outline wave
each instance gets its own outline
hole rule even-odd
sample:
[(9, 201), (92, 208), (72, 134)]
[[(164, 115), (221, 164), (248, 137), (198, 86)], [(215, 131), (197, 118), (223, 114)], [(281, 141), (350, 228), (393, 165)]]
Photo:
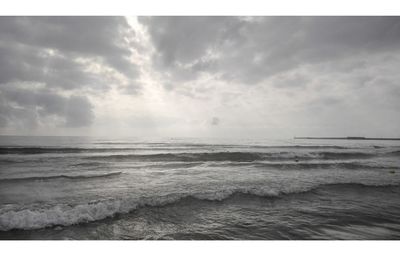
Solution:
[(272, 146), (274, 145), (269, 146), (261, 145), (251, 145), (247, 147), (254, 148), (270, 148), (289, 149), (342, 149), (360, 149), (360, 147), (352, 147), (344, 146), (326, 145), (288, 145), (282, 146), (284, 145), (276, 146)]
[(194, 162), (203, 161), (201, 162), (214, 161), (252, 162), (255, 161), (277, 161), (294, 160), (298, 161), (305, 160), (322, 159), (326, 160), (345, 159), (366, 159), (379, 155), (375, 153), (357, 152), (311, 152), (305, 153), (287, 152), (283, 151), (281, 152), (206, 152), (170, 153), (144, 154), (124, 154), (101, 156), (90, 156), (85, 158), (88, 159), (94, 160), (115, 161), (171, 161)]
[(83, 148), (63, 147), (1, 147), (0, 150), (0, 154), (37, 154), (60, 153), (67, 153), (65, 154), (72, 153), (83, 153), (104, 152), (109, 152), (130, 151), (134, 151), (139, 149), (137, 148)]
[(374, 148), (376, 149), (381, 148), (385, 148), (385, 146), (379, 146), (375, 145), (369, 146), (349, 146), (327, 145), (274, 145), (252, 144), (223, 144), (201, 143), (178, 143), (156, 142), (98, 142), (94, 144), (109, 145), (145, 145), (150, 148), (161, 147), (167, 147), (175, 148), (179, 147), (196, 148), (244, 148), (267, 149), (341, 149), (339, 150), (348, 149), (363, 149)]
[(326, 152), (312, 152), (309, 154), (315, 155), (319, 158), (324, 159), (355, 159), (370, 158), (375, 156), (378, 155), (374, 153), (356, 152), (330, 152), (324, 151)]
[(0, 149), (0, 154), (36, 154), (57, 153), (74, 153), (95, 152), (104, 152), (113, 151), (110, 149), (104, 149), (98, 148), (100, 149), (83, 148), (61, 147), (3, 147), (1, 148)]
[[(165, 144), (163, 145), (173, 146), (178, 147), (176, 146), (189, 147), (201, 147), (208, 148), (206, 147), (215, 148), (261, 148), (266, 149), (270, 148), (275, 149), (273, 148), (286, 149), (353, 149), (358, 147), (352, 147), (332, 145), (273, 145), (251, 144), (222, 144), (200, 143), (164, 143)], [(163, 144), (163, 143), (155, 143), (156, 144), (158, 145)], [(150, 145), (154, 144), (154, 143), (146, 143)]]
[(207, 153), (191, 153), (163, 153), (143, 155), (136, 155), (132, 154), (122, 155), (96, 156), (87, 157), (87, 159), (100, 160), (127, 161), (180, 161), (185, 162), (208, 161), (253, 161), (262, 159), (260, 153), (240, 152), (229, 152)]
[(0, 231), (8, 231), (14, 229), (20, 229), (29, 230), (61, 225), (66, 226), (100, 220), (120, 214), (128, 213), (140, 207), (147, 206), (162, 206), (175, 203), (187, 198), (192, 198), (200, 200), (217, 201), (222, 201), (237, 194), (243, 194), (261, 197), (278, 197), (284, 195), (288, 195), (312, 192), (322, 187), (337, 188), (350, 187), (355, 189), (360, 188), (378, 188), (394, 186), (398, 187), (400, 185), (369, 185), (358, 183), (337, 183), (333, 184), (328, 184), (298, 188), (287, 190), (282, 190), (260, 187), (253, 187), (229, 189), (214, 191), (195, 193), (173, 193), (162, 196), (152, 197), (134, 197), (123, 199), (119, 199), (105, 200), (72, 206), (70, 205), (57, 205), (52, 207), (46, 208), (12, 210), (4, 211), (0, 211)]
[(164, 150), (168, 151), (179, 150), (191, 150), (191, 148), (185, 147), (132, 147), (120, 148), (116, 147), (112, 148), (85, 148), (63, 147), (0, 147), (0, 154), (5, 155), (15, 154), (22, 155), (45, 154), (63, 154), (86, 153), (97, 153), (116, 152), (139, 151), (145, 151)]
[(112, 142), (96, 142), (93, 144), (110, 145), (168, 145), (172, 143), (162, 142), (116, 142), (110, 141)]
[(28, 177), (10, 178), (4, 178), (0, 179), (0, 182), (12, 182), (31, 181), (39, 181), (57, 179), (73, 179), (71, 180), (78, 179), (84, 179), (101, 178), (105, 178), (110, 177), (117, 176), (122, 174), (122, 172), (115, 172), (111, 173), (99, 174), (77, 175), (63, 175), (43, 176)]
[(380, 170), (378, 169), (385, 170), (399, 170), (400, 167), (379, 165), (371, 165), (365, 164), (358, 162), (326, 162), (321, 161), (317, 162), (304, 162), (306, 163), (298, 162), (283, 163), (269, 162), (264, 162), (242, 163), (235, 163), (237, 162), (222, 164), (214, 164), (211, 166), (228, 167), (232, 167), (251, 166), (261, 168), (266, 168), (288, 170), (315, 169), (332, 169), (336, 168), (345, 169), (361, 169)]
[[(105, 145), (109, 144), (128, 145), (146, 144), (150, 146), (119, 147), (89, 147), (47, 146), (4, 146), (0, 147), (0, 154), (35, 154), (58, 153), (81, 153), (104, 152), (129, 151), (142, 150), (180, 150), (202, 148), (216, 149), (217, 148), (241, 148), (264, 149), (278, 149), (305, 150), (312, 149), (343, 150), (366, 149), (370, 148), (372, 149), (385, 148), (380, 146), (362, 147), (341, 146), (329, 145), (255, 145), (225, 144), (208, 144), (186, 143), (120, 143), (113, 142), (109, 143), (96, 143)], [(394, 153), (399, 153), (400, 151), (395, 151)]]
[(400, 156), (400, 150), (395, 150), (397, 151), (388, 152), (388, 155), (396, 156)]
[(77, 167), (87, 167), (104, 166), (108, 163), (104, 162), (99, 162), (95, 161), (97, 162), (85, 162), (73, 164), (72, 166)]

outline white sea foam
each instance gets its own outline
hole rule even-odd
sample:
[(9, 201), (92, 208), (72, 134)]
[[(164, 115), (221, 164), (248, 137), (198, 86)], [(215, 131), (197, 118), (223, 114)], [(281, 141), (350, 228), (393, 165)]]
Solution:
[(224, 190), (192, 193), (173, 193), (161, 196), (118, 199), (100, 201), (87, 204), (82, 204), (74, 206), (64, 205), (58, 205), (48, 208), (39, 208), (7, 209), (3, 208), (0, 212), (0, 230), (5, 231), (13, 229), (35, 229), (58, 225), (66, 226), (76, 224), (104, 219), (113, 216), (118, 213), (126, 213), (142, 206), (158, 206), (176, 202), (183, 198), (190, 197), (202, 200), (213, 200), (220, 201), (225, 199), (236, 193), (240, 193), (251, 194), (261, 196), (278, 196), (280, 192), (276, 190), (257, 188), (233, 188)]
[(65, 226), (75, 224), (99, 220), (112, 216), (119, 212), (122, 213), (133, 209), (136, 207), (127, 207), (123, 205), (121, 201), (117, 200), (107, 201), (90, 204), (85, 204), (73, 206), (69, 206), (57, 205), (53, 207), (45, 209), (24, 209), (15, 211), (13, 210), (0, 214), (0, 230), (5, 231), (12, 229), (36, 229), (56, 225), (61, 225)]
[(306, 192), (319, 186), (309, 186), (285, 188), (280, 189), (260, 186), (258, 187), (251, 187), (231, 188), (214, 191), (179, 193), (172, 193), (160, 196), (150, 197), (129, 197), (122, 199), (116, 199), (99, 201), (91, 203), (72, 206), (68, 205), (58, 205), (46, 208), (39, 208), (35, 207), (18, 209), (16, 208), (3, 207), (0, 211), (0, 231), (7, 231), (13, 229), (36, 229), (58, 225), (65, 226), (94, 221), (101, 220), (115, 215), (119, 213), (127, 213), (143, 206), (159, 206), (174, 203), (184, 198), (191, 197), (201, 200), (219, 201), (224, 200), (237, 193), (247, 194), (265, 197), (276, 197), (283, 194), (297, 193)]

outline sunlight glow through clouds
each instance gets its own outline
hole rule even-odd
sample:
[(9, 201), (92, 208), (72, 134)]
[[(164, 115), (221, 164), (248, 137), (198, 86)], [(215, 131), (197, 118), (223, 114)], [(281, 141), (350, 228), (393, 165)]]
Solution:
[[(400, 78), (397, 69), (400, 65), (400, 20), (394, 17), (350, 17), (338, 19), (334, 17), (156, 17), (39, 18), (31, 17), (20, 18), (3, 17), (0, 27), (0, 133), (5, 134), (100, 135), (182, 137), (249, 137), (260, 138), (291, 137), (297, 135), (336, 135), (395, 136), (400, 130), (400, 123), (392, 118), (399, 118)], [(26, 26), (34, 24), (29, 31)], [(72, 107), (76, 102), (80, 107)]]

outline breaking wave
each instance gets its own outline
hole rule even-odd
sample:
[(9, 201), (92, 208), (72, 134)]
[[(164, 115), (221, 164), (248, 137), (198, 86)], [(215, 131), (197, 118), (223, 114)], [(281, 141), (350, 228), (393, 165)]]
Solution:
[(361, 152), (311, 152), (303, 153), (280, 151), (282, 152), (209, 152), (169, 153), (147, 154), (124, 154), (92, 156), (86, 157), (86, 159), (94, 160), (111, 161), (171, 161), (194, 162), (200, 161), (204, 162), (211, 161), (226, 161), (241, 162), (264, 161), (304, 160), (323, 159), (327, 160), (344, 159), (366, 159), (379, 155), (375, 153)]
[(261, 197), (277, 197), (284, 195), (313, 192), (319, 188), (327, 187), (340, 189), (344, 187), (351, 187), (352, 189), (365, 188), (378, 188), (399, 185), (368, 185), (357, 183), (337, 183), (333, 184), (326, 184), (317, 186), (301, 187), (294, 188), (287, 190), (283, 190), (261, 187), (234, 188), (216, 191), (212, 191), (196, 193), (173, 193), (162, 196), (152, 197), (134, 197), (123, 199), (117, 199), (103, 200), (90, 203), (72, 206), (63, 204), (45, 208), (32, 208), (12, 209), (5, 207), (0, 212), (0, 231), (6, 231), (16, 229), (23, 229), (25, 230), (42, 228), (54, 226), (65, 226), (95, 221), (114, 216), (117, 214), (128, 213), (142, 206), (161, 206), (176, 203), (185, 198), (192, 198), (200, 200), (217, 201), (222, 201), (236, 194), (243, 194)]

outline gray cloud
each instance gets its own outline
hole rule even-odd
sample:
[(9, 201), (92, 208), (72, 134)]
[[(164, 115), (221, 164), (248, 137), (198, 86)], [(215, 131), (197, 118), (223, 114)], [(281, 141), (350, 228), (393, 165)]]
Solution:
[(211, 120), (211, 125), (216, 126), (218, 126), (220, 122), (220, 119), (217, 117), (213, 117)]
[(273, 81), (274, 86), (281, 88), (303, 88), (309, 81), (310, 80), (303, 75), (299, 74), (286, 74), (284, 75), (279, 75), (274, 78)]
[(45, 89), (23, 88), (13, 85), (3, 85), (0, 89), (0, 105), (1, 109), (0, 114), (0, 118), (1, 126), (5, 127), (10, 123), (17, 123), (28, 127), (35, 128), (39, 123), (43, 119), (50, 116), (54, 116), (65, 122), (59, 126), (74, 127), (79, 127), (88, 126), (92, 123), (94, 116), (92, 109), (92, 106), (87, 97), (81, 96), (74, 96), (66, 97)]
[(93, 117), (92, 107), (90, 103), (86, 97), (80, 96), (71, 96), (67, 101), (65, 110), (66, 126), (69, 127), (78, 127), (87, 126), (91, 124), (93, 120), (94, 115)]
[[(140, 17), (138, 25), (133, 18), (130, 24), (123, 17), (0, 17), (0, 125), (2, 134), (24, 133), (36, 128), (35, 134), (47, 134), (49, 129), (59, 128), (56, 134), (83, 133), (88, 129), (106, 134), (110, 129), (128, 134), (156, 132), (160, 134), (208, 134), (225, 136), (226, 132), (243, 136), (283, 134), (322, 134), (356, 135), (368, 132), (378, 135), (394, 135), (400, 128), (400, 123), (392, 120), (400, 115), (399, 97), (400, 35), (400, 17)], [(215, 118), (209, 114), (219, 114)]]
[[(112, 84), (119, 86), (126, 83), (121, 83), (110, 71), (123, 76), (131, 87), (139, 88), (138, 84), (133, 82), (140, 76), (138, 66), (130, 60), (132, 52), (130, 41), (136, 34), (123, 17), (0, 17), (0, 90), (2, 106), (0, 121), (0, 126), (6, 126), (12, 122), (25, 124), (31, 127), (36, 127), (42, 119), (52, 115), (63, 119), (65, 127), (80, 127), (90, 125), (94, 118), (92, 105), (87, 97), (82, 97), (89, 93), (100, 94), (105, 94)], [(31, 85), (40, 85), (41, 91), (37, 90)], [(131, 89), (130, 93), (138, 93), (137, 89)]]
[[(400, 17), (152, 17), (139, 20), (147, 29), (155, 49), (152, 59), (154, 69), (159, 72), (169, 87), (168, 91), (180, 94), (189, 92), (191, 97), (198, 100), (204, 96), (206, 100), (217, 96), (222, 100), (228, 100), (226, 92), (239, 92), (240, 96), (229, 101), (216, 104), (219, 114), (224, 116), (224, 126), (242, 124), (247, 125), (243, 131), (247, 131), (251, 122), (254, 127), (267, 124), (269, 128), (284, 128), (286, 132), (294, 131), (292, 135), (299, 134), (359, 134), (394, 135), (400, 124), (392, 119), (399, 116), (399, 76), (395, 69), (400, 63)], [(235, 108), (235, 119), (228, 119)], [(208, 89), (204, 93), (197, 88)]]
[(134, 32), (129, 26), (124, 18), (120, 17), (0, 17), (0, 71), (0, 84), (14, 80), (43, 82), (52, 86), (57, 86), (65, 88), (77, 88), (87, 86), (105, 88), (104, 83), (97, 79), (98, 75), (88, 70), (88, 68), (77, 60), (84, 58), (98, 62), (110, 67), (129, 78), (136, 78), (138, 74), (138, 67), (129, 60), (131, 53), (127, 38), (133, 36)]
[(118, 71), (131, 75), (136, 73), (136, 68), (128, 60), (131, 53), (127, 46), (127, 41), (123, 38), (134, 33), (123, 17), (0, 17), (0, 31), (2, 41), (6, 44), (18, 44), (27, 45), (32, 47), (54, 49), (59, 51), (67, 55), (82, 57), (99, 57), (106, 63)]
[(186, 80), (195, 78), (199, 72), (221, 73), (224, 80), (233, 80), (248, 83), (255, 83), (277, 73), (290, 70), (301, 65), (335, 61), (358, 55), (397, 50), (400, 43), (400, 18), (396, 17), (260, 17), (247, 19), (240, 17), (154, 17), (141, 19), (142, 23), (147, 26), (157, 51), (154, 57), (154, 63), (169, 72), (175, 72), (177, 78)]
[(44, 83), (50, 87), (57, 87), (67, 89), (90, 87), (104, 90), (107, 86), (98, 79), (95, 74), (89, 72), (85, 72), (85, 66), (65, 57), (59, 55), (55, 56), (50, 56), (49, 54), (28, 46), (15, 45), (3, 46), (0, 45), (0, 83), (17, 82), (37, 82)]
[(186, 63), (190, 62), (204, 55), (206, 50), (216, 44), (218, 40), (226, 36), (225, 29), (230, 26), (230, 23), (236, 22), (236, 18), (208, 17), (143, 17), (139, 20), (148, 26), (148, 30), (159, 53), (161, 61), (164, 65), (170, 65), (177, 61), (179, 62)]

